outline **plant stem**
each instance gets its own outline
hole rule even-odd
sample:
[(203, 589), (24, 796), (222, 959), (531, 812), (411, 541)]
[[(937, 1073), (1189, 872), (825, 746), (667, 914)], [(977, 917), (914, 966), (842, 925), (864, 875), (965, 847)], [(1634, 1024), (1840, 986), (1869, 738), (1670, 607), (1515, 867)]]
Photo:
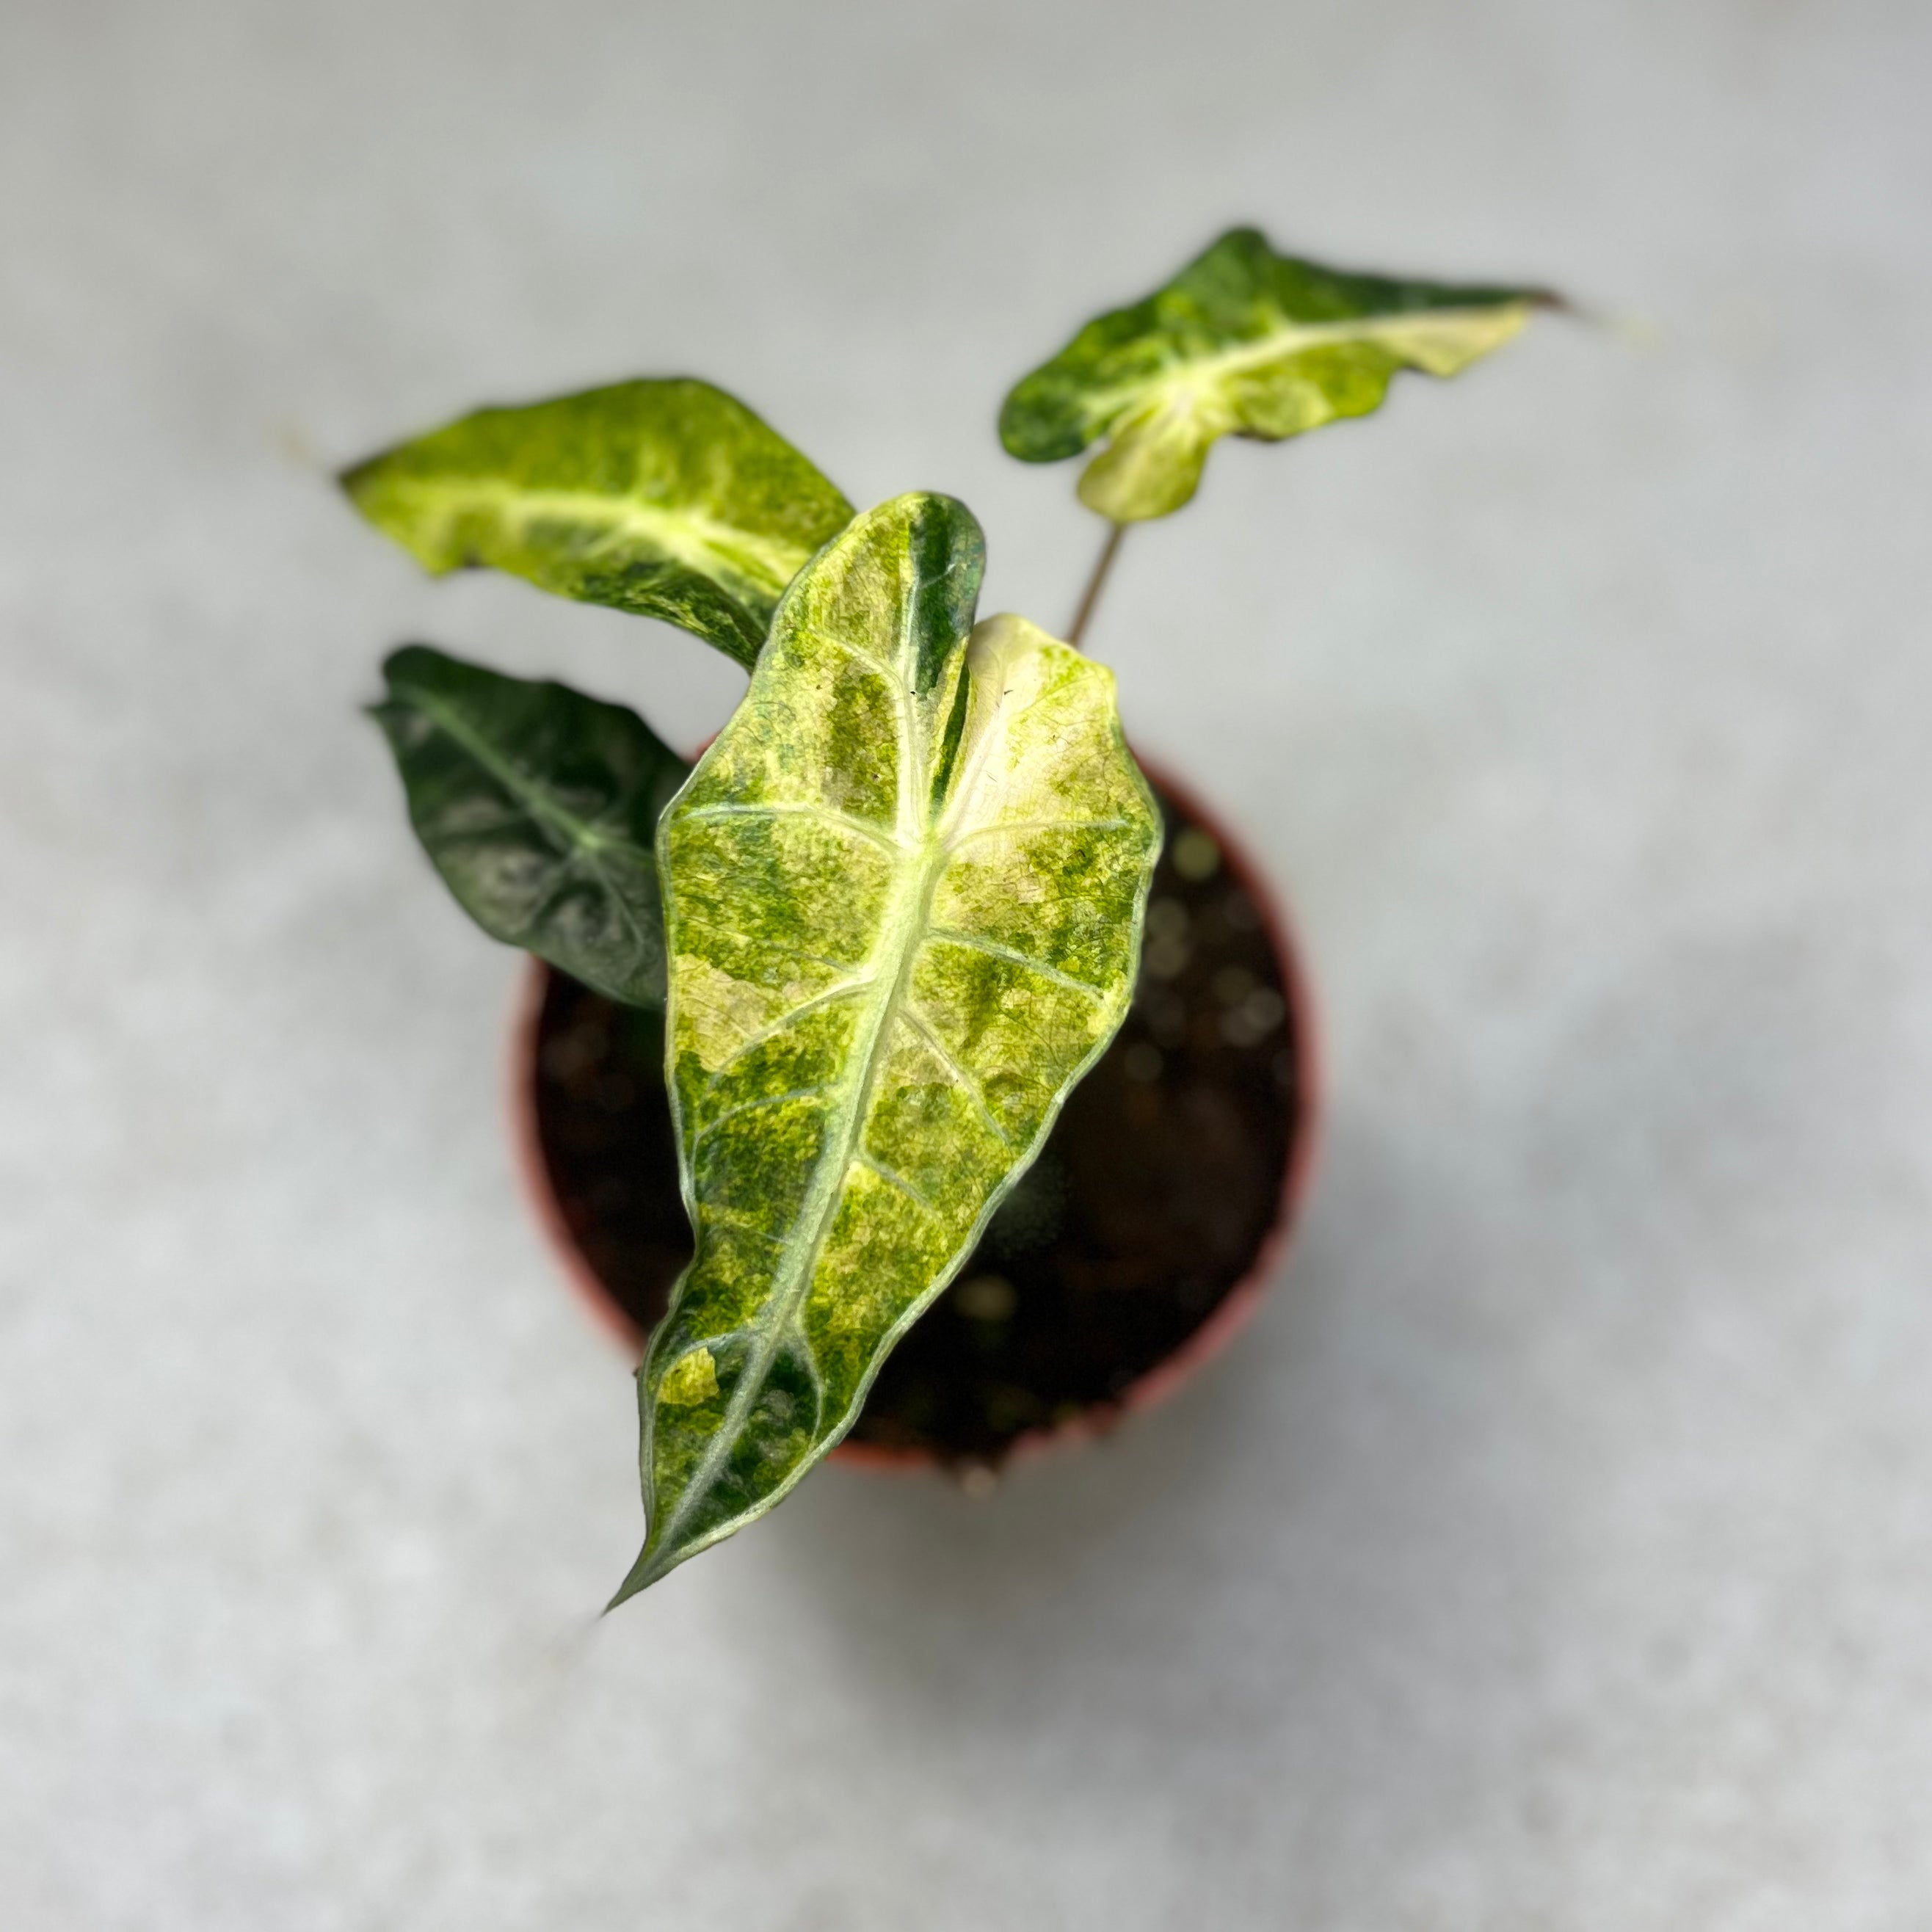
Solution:
[(1109, 532), (1084, 590), (1065, 641), (1078, 650), (1106, 580), (1125, 532), (1125, 524), (1117, 523), (1111, 524)]

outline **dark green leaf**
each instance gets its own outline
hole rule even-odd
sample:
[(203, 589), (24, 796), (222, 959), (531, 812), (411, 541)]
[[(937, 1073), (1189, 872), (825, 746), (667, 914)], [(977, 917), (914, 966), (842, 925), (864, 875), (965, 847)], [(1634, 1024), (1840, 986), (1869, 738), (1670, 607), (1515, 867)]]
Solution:
[(1011, 616), (971, 625), (983, 557), (979, 527), (962, 505), (940, 496), (902, 496), (859, 518), (788, 592), (744, 701), (666, 814), (659, 830), (670, 950), (669, 1072), (698, 1248), (640, 1375), (648, 1539), (620, 1599), (772, 1508), (846, 1432), (887, 1352), (956, 1273), (1003, 1196), (1034, 1158), (1066, 1095), (1117, 1030), (1133, 985), (1142, 911), (1160, 839), (1159, 814), (1121, 737), (1110, 673)]
[(850, 520), (851, 506), (809, 462), (738, 400), (705, 382), (636, 380), (523, 407), (487, 408), (365, 461), (344, 473), (343, 485), (361, 511), (434, 573), (484, 565), (514, 573), (556, 593), (662, 619), (690, 630), (747, 666), (754, 661), (779, 596), (806, 560)]
[(509, 678), (418, 644), (396, 651), (384, 664), (388, 698), (370, 709), (389, 740), (405, 785), (412, 821), (424, 849), (458, 901), (490, 936), (526, 950), (613, 998), (640, 1005), (662, 1005), (665, 982), (663, 919), (654, 838), (659, 815), (690, 770), (632, 711), (589, 698), (560, 683)]
[(1022, 380), (1008, 395), (1000, 416), (1001, 441), (1012, 455), (1045, 462), (1076, 455), (1104, 436), (1110, 440), (1080, 479), (1081, 500), (1118, 524), (1160, 517), (1183, 506), (1193, 496), (1209, 448), (1225, 433), (1275, 440), (1380, 406), (1392, 375), (1405, 367), (1446, 377), (1508, 340), (1550, 294), (1528, 287), (1450, 284), (1340, 272), (1274, 252), (1257, 230), (1232, 230), (1150, 297), (1090, 321), (1058, 356)]

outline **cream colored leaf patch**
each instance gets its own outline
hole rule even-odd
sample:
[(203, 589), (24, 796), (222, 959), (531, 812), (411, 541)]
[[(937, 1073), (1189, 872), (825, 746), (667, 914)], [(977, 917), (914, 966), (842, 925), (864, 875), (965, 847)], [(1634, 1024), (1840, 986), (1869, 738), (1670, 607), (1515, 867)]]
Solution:
[(1555, 301), (1546, 291), (1520, 286), (1450, 284), (1336, 271), (1274, 251), (1256, 230), (1230, 232), (1150, 297), (1090, 321), (1058, 355), (1022, 380), (1007, 396), (1000, 422), (1004, 447), (1025, 460), (1060, 460), (1107, 440), (1080, 479), (1081, 500), (1118, 524), (1169, 514), (1192, 497), (1212, 443), (1228, 433), (1274, 441), (1379, 407), (1393, 375), (1406, 368), (1448, 377), (1510, 339), (1535, 307)]
[(719, 1392), (715, 1361), (709, 1349), (700, 1346), (683, 1356), (666, 1372), (659, 1384), (658, 1402), (670, 1406), (692, 1406), (709, 1400)]
[[(1136, 966), (1142, 913), (1161, 835), (1156, 808), (1120, 734), (1112, 674), (1015, 616), (972, 623), (983, 560), (979, 526), (962, 504), (915, 494), (860, 516), (786, 592), (745, 700), (664, 814), (658, 835), (669, 949), (668, 1067), (696, 1251), (639, 1376), (647, 1539), (620, 1600), (770, 1508), (849, 1429), (885, 1354), (958, 1270), (1000, 1199), (1034, 1157), (1070, 1089), (1103, 1049), (1126, 1012)], [(716, 1394), (691, 1399), (696, 1351), (711, 1364)]]

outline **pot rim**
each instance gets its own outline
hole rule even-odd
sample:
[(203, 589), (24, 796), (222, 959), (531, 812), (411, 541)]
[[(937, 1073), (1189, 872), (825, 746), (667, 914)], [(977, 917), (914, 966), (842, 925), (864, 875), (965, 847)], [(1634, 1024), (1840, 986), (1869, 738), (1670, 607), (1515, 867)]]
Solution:
[[(1285, 909), (1246, 850), (1190, 786), (1136, 752), (1143, 772), (1215, 838), (1224, 866), (1259, 910), (1263, 930), (1281, 967), (1298, 1066), (1294, 1114), (1273, 1218), (1249, 1270), (1178, 1347), (1111, 1398), (1061, 1422), (1024, 1431), (1009, 1446), (1000, 1466), (1102, 1438), (1129, 1415), (1168, 1400), (1220, 1354), (1252, 1318), (1275, 1275), (1298, 1222), (1313, 1169), (1327, 1091), (1312, 987)], [(542, 1013), (550, 967), (532, 955), (520, 979), (511, 1031), (508, 1098), (515, 1163), (523, 1190), (572, 1288), (601, 1327), (634, 1358), (647, 1343), (604, 1288), (579, 1246), (551, 1185), (542, 1144), (535, 1092)], [(855, 1442), (847, 1438), (826, 1458), (856, 1468), (898, 1472), (944, 1467), (939, 1459), (923, 1450)]]

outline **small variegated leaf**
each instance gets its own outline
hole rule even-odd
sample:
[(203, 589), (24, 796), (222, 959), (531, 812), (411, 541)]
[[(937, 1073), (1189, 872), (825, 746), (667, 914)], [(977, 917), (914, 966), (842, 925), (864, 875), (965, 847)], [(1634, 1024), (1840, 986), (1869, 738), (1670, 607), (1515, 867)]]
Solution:
[(404, 784), (412, 822), (424, 848), (458, 902), (490, 936), (530, 951), (612, 998), (636, 1005), (662, 1006), (665, 983), (664, 932), (655, 836), (659, 816), (691, 769), (631, 710), (591, 699), (560, 683), (509, 678), (418, 644), (395, 651), (384, 664), (388, 698), (370, 709), (388, 737)]
[(1104, 436), (1108, 444), (1085, 470), (1078, 488), (1082, 502), (1118, 524), (1167, 515), (1192, 499), (1211, 444), (1228, 432), (1273, 441), (1378, 408), (1393, 375), (1406, 367), (1447, 377), (1510, 339), (1534, 307), (1555, 301), (1546, 292), (1526, 287), (1450, 284), (1340, 272), (1274, 252), (1257, 230), (1229, 232), (1151, 297), (1091, 320), (1060, 352), (1015, 386), (1000, 413), (1000, 438), (1009, 452), (1026, 460), (1052, 461), (1077, 454)]
[(1120, 735), (1111, 673), (1014, 616), (971, 623), (983, 560), (980, 529), (964, 506), (940, 496), (909, 495), (862, 515), (802, 573), (782, 603), (746, 698), (666, 814), (659, 830), (670, 953), (668, 1067), (697, 1250), (640, 1373), (647, 1540), (619, 1600), (768, 1510), (845, 1433), (886, 1354), (962, 1264), (999, 1201), (1034, 1157), (1066, 1095), (1116, 1031), (1131, 995), (1144, 899), (1161, 837), (1157, 811)]
[(524, 406), (486, 408), (351, 467), (340, 480), (358, 509), (437, 575), (466, 566), (494, 566), (566, 596), (662, 619), (691, 631), (748, 667), (755, 659), (778, 597), (806, 559), (850, 520), (852, 506), (811, 463), (736, 399), (702, 380), (644, 379)]

